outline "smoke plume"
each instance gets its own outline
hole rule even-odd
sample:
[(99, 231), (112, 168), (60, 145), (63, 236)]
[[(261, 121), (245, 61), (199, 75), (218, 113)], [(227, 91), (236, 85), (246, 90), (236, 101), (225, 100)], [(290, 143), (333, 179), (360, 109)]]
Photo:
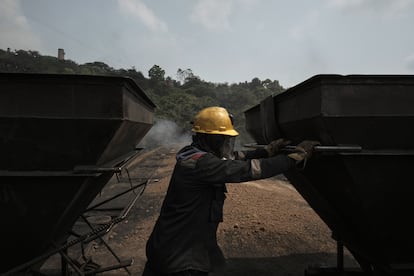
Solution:
[(138, 146), (146, 148), (153, 148), (159, 146), (183, 146), (191, 143), (191, 133), (180, 128), (175, 122), (167, 120), (158, 120), (142, 140)]

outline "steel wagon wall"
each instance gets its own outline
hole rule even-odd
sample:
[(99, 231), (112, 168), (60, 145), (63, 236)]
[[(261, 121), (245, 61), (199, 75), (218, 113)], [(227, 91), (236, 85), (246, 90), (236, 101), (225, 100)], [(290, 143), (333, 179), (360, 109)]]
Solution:
[(0, 229), (0, 241), (4, 252), (0, 268), (0, 272), (5, 272), (30, 260), (52, 248), (59, 247), (66, 239), (74, 223), (113, 175), (117, 168), (136, 152), (136, 146), (152, 126), (155, 106), (142, 90), (131, 78), (71, 75), (25, 74), (2, 74), (0, 76), (0, 156), (0, 214), (5, 222)]
[[(401, 267), (412, 267), (414, 260), (412, 250), (414, 243), (412, 236), (414, 229), (408, 219), (414, 207), (412, 196), (414, 192), (411, 170), (414, 166), (414, 121), (414, 76), (370, 75), (317, 75), (273, 98), (277, 127), (280, 131), (279, 136), (270, 139), (282, 137), (297, 143), (303, 140), (317, 140), (328, 146), (357, 145), (363, 149), (358, 152), (320, 152), (315, 154), (303, 171), (293, 170), (285, 175), (331, 229), (335, 237), (347, 246), (365, 270), (376, 269), (393, 276)], [(247, 110), (246, 117), (251, 116)]]

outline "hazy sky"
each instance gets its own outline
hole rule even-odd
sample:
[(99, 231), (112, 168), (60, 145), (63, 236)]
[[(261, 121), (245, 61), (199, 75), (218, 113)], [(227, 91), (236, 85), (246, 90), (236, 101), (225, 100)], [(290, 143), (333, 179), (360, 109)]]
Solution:
[(414, 74), (414, 0), (200, 0), (0, 0), (0, 49), (38, 50), (41, 54), (57, 56), (57, 48), (64, 48), (66, 58), (79, 63), (102, 61), (117, 69), (134, 67), (146, 76), (152, 65), (157, 64), (166, 71), (166, 75), (176, 79), (177, 68), (192, 69), (193, 73), (207, 81), (231, 83), (249, 81), (253, 78), (279, 80), (281, 85), (287, 88), (319, 73), (346, 74)]

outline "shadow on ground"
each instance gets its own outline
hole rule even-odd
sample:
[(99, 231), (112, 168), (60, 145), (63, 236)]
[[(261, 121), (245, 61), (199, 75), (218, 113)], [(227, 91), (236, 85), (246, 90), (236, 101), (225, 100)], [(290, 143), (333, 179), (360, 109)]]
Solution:
[[(303, 276), (306, 269), (310, 267), (334, 267), (336, 264), (336, 255), (334, 254), (312, 253), (314, 254), (296, 254), (278, 257), (248, 258), (231, 258), (227, 259), (227, 264), (225, 269), (211, 274), (211, 276), (269, 276)], [(355, 267), (353, 260), (345, 258), (345, 265), (350, 264)]]

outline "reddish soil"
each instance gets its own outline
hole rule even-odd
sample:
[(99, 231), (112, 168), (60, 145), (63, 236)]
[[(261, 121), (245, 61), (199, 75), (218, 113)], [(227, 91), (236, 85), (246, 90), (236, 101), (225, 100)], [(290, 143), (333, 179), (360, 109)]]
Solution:
[[(296, 190), (280, 176), (268, 179), (239, 184), (227, 184), (228, 193), (224, 209), (224, 221), (220, 226), (218, 232), (218, 241), (222, 248), (227, 260), (227, 265), (224, 271), (213, 275), (254, 275), (303, 276), (306, 268), (313, 266), (336, 266), (336, 243), (331, 237), (331, 232), (323, 222)], [(145, 244), (156, 220), (169, 183), (169, 179), (175, 163), (176, 148), (159, 151), (154, 174), (151, 181), (143, 194), (136, 203), (126, 220), (115, 227), (106, 239), (114, 251), (123, 259), (134, 258), (134, 263), (128, 268), (132, 275), (140, 275), (146, 260), (145, 253)], [(107, 265), (115, 263), (114, 259), (102, 245), (96, 245), (90, 252), (96, 262)], [(103, 273), (103, 275), (128, 275), (123, 269)], [(349, 254), (345, 252), (345, 265), (353, 265), (353, 261)]]

